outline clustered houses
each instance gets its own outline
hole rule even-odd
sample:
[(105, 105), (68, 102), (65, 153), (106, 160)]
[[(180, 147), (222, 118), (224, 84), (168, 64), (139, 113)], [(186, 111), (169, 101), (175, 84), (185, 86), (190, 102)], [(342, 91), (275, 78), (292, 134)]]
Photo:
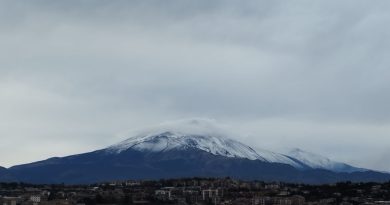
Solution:
[(267, 205), (271, 204), (284, 205), (300, 205), (305, 204), (305, 198), (301, 196), (282, 197), (270, 197), (265, 196), (261, 197), (254, 197), (252, 200), (252, 204), (255, 205)]
[(152, 181), (131, 181), (104, 183), (99, 184), (74, 186), (56, 185), (35, 185), (16, 183), (0, 183), (0, 205), (83, 205), (146, 204), (180, 204), (185, 205), (189, 204), (202, 205), (331, 205), (335, 204), (348, 205), (362, 204), (364, 205), (377, 204), (390, 205), (390, 182), (381, 184), (373, 183), (342, 183), (327, 185), (307, 185), (299, 184), (267, 183), (256, 181), (244, 181), (227, 178), (220, 179), (192, 178), (190, 179), (179, 179)]

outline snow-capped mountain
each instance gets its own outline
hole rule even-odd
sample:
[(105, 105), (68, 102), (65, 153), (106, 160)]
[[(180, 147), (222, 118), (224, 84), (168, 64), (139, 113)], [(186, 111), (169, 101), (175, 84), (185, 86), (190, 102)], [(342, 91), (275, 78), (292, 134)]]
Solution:
[(293, 158), (298, 160), (309, 167), (315, 169), (322, 169), (329, 170), (337, 172), (345, 172), (349, 173), (354, 172), (358, 172), (367, 171), (367, 169), (359, 168), (351, 166), (345, 163), (330, 160), (329, 158), (313, 153), (299, 149), (300, 148), (296, 148), (291, 150), (286, 154), (289, 156)]
[(366, 171), (364, 169), (353, 167), (344, 163), (333, 161), (325, 157), (298, 149), (294, 149), (285, 154), (281, 154), (263, 149), (253, 148), (228, 137), (231, 133), (227, 131), (220, 125), (211, 120), (205, 119), (193, 119), (189, 120), (182, 120), (163, 124), (159, 126), (143, 131), (135, 136), (107, 148), (107, 152), (114, 153), (120, 153), (126, 150), (131, 149), (146, 152), (164, 152), (172, 150), (198, 149), (216, 155), (233, 158), (240, 158), (254, 160), (259, 160), (265, 162), (287, 164), (299, 169), (323, 169), (338, 172), (345, 172)]
[(0, 181), (20, 181), (32, 183), (66, 183), (70, 184), (91, 183), (106, 181), (136, 179), (153, 179), (191, 177), (230, 177), (253, 180), (295, 182), (302, 183), (332, 183), (340, 181), (374, 181), (381, 182), (390, 180), (390, 174), (355, 168), (346, 164), (335, 162), (317, 155), (298, 150), (287, 155), (261, 149), (255, 149), (234, 139), (235, 134), (218, 125), (211, 120), (202, 120), (196, 119), (164, 124), (135, 134), (130, 138), (119, 143), (100, 150), (64, 157), (56, 157), (28, 164), (15, 166), (5, 170), (0, 168)]
[(174, 150), (178, 150), (197, 149), (216, 155), (233, 158), (240, 158), (254, 160), (258, 160), (266, 162), (289, 164), (295, 167), (302, 167), (299, 163), (284, 155), (265, 150), (258, 149), (256, 150), (238, 141), (221, 136), (210, 136), (187, 134), (169, 131), (164, 131), (164, 132), (155, 134), (155, 133), (148, 134), (144, 136), (138, 136), (131, 138), (112, 146), (107, 149), (107, 152), (114, 153), (120, 153), (126, 150), (131, 149), (149, 152), (164, 152)]
[(239, 142), (226, 138), (219, 136), (212, 136), (190, 135), (178, 133), (173, 133), (169, 131), (163, 133), (148, 135), (140, 137), (131, 138), (113, 146), (108, 149), (108, 151), (119, 153), (130, 148), (140, 151), (159, 152), (174, 150), (199, 149), (213, 154), (218, 155), (229, 157), (245, 158), (253, 160), (257, 159), (266, 160), (257, 154), (255, 150)]

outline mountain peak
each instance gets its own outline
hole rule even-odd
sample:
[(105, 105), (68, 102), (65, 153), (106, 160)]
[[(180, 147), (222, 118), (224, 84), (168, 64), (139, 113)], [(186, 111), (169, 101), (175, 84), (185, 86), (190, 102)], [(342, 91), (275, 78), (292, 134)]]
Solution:
[[(102, 150), (60, 158), (54, 158), (29, 164), (12, 167), (7, 170), (0, 169), (0, 180), (15, 176), (25, 181), (31, 181), (60, 182), (64, 180), (71, 182), (90, 182), (135, 178), (141, 179), (198, 176), (235, 176), (244, 178), (248, 177), (263, 180), (285, 180), (289, 181), (326, 182), (351, 179), (356, 180), (363, 176), (362, 180), (370, 180), (374, 179), (379, 181), (388, 180), (390, 175), (376, 172), (364, 173), (354, 173), (368, 171), (342, 163), (332, 161), (325, 157), (299, 149), (293, 149), (290, 153), (285, 155), (261, 149), (255, 149), (234, 139), (236, 135), (229, 132), (213, 120), (203, 119), (191, 119), (171, 122), (162, 124), (135, 134), (131, 137), (119, 143)], [(328, 173), (318, 169), (330, 170)], [(77, 173), (71, 175), (67, 173)], [(347, 172), (352, 174), (343, 174)]]
[(287, 164), (299, 169), (324, 169), (339, 172), (346, 172), (365, 171), (362, 169), (353, 167), (343, 163), (333, 161), (323, 156), (302, 150), (298, 148), (293, 149), (285, 155), (262, 149), (255, 149), (238, 141), (233, 139), (236, 135), (228, 131), (229, 129), (213, 120), (209, 119), (197, 118), (167, 122), (139, 132), (135, 134), (131, 137), (117, 144), (108, 147), (105, 151), (111, 154), (119, 154), (128, 150), (134, 150), (142, 152), (148, 152), (153, 153), (160, 152), (175, 151), (194, 150), (203, 151), (215, 155), (232, 158), (239, 158), (253, 160), (259, 160), (265, 162)]
[(128, 139), (108, 148), (108, 151), (119, 153), (129, 149), (147, 152), (161, 152), (175, 150), (197, 149), (208, 152), (215, 155), (220, 155), (228, 157), (246, 158), (252, 160), (261, 158), (252, 148), (237, 141), (218, 135), (211, 135), (185, 134), (184, 133), (168, 131), (165, 131), (157, 134), (140, 135)]
[(190, 119), (185, 119), (165, 122), (153, 127), (147, 128), (140, 132), (141, 135), (153, 135), (160, 134), (166, 132), (177, 134), (189, 135), (212, 136), (218, 136), (222, 137), (231, 135), (231, 131), (229, 131), (228, 127), (224, 125), (219, 123), (215, 119), (201, 118), (192, 118)]
[(215, 120), (200, 118), (191, 118), (193, 119), (188, 119), (165, 122), (156, 126), (145, 129), (133, 134), (133, 137), (130, 138), (108, 148), (110, 151), (121, 152), (130, 148), (145, 151), (151, 151), (155, 152), (164, 151), (175, 149), (182, 149), (191, 147), (202, 148), (202, 150), (215, 150), (211, 147), (224, 144), (222, 143), (228, 144), (225, 142), (229, 141), (228, 136), (231, 134), (224, 125), (218, 124)]
[(311, 168), (316, 169), (321, 169), (332, 170), (338, 172), (356, 172), (367, 171), (366, 169), (358, 168), (349, 165), (341, 162), (334, 161), (326, 157), (307, 151), (297, 148), (292, 148), (287, 155), (292, 157), (300, 161)]
[(300, 167), (301, 165), (290, 158), (284, 155), (261, 149), (255, 149), (231, 138), (231, 132), (227, 132), (223, 125), (217, 124), (214, 120), (204, 119), (192, 119), (188, 120), (183, 120), (172, 122), (162, 124), (158, 126), (139, 133), (130, 138), (112, 146), (106, 149), (107, 152), (112, 153), (120, 153), (130, 149), (145, 152), (163, 152), (175, 150), (183, 150), (194, 149), (207, 152), (216, 155), (233, 158), (240, 158), (252, 160), (260, 160), (266, 162), (289, 164), (295, 167)]

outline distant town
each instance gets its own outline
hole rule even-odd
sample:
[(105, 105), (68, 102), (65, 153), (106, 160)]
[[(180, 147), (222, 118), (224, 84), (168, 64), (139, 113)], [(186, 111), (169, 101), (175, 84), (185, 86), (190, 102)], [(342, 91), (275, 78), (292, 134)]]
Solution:
[(186, 179), (178, 179), (147, 181), (122, 181), (84, 185), (66, 185), (62, 184), (50, 185), (39, 185), (20, 183), (0, 183), (0, 205), (82, 205), (147, 204), (212, 205), (315, 205), (338, 204), (344, 205), (367, 204), (390, 204), (390, 182), (386, 183), (357, 183), (345, 182), (333, 184), (321, 185), (292, 184), (284, 183), (267, 183), (259, 181), (246, 181), (227, 178), (218, 179), (210, 178), (190, 178)]

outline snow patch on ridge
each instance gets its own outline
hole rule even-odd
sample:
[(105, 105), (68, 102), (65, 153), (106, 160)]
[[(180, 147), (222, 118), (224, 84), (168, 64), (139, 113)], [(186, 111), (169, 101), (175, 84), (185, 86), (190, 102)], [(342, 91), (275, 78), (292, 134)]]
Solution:
[(163, 152), (171, 150), (177, 150), (196, 149), (205, 151), (212, 154), (233, 158), (242, 158), (252, 160), (260, 160), (264, 162), (279, 163), (290, 165), (299, 169), (324, 169), (339, 172), (345, 172), (368, 171), (365, 169), (357, 168), (347, 164), (333, 161), (325, 157), (298, 149), (294, 149), (286, 154), (281, 154), (262, 149), (255, 149), (231, 138), (237, 135), (224, 126), (219, 124), (213, 119), (194, 119), (174, 121), (162, 124), (158, 126), (141, 131), (133, 137), (107, 148), (106, 152), (117, 154), (130, 149), (146, 152)]
[(337, 172), (358, 172), (367, 171), (366, 169), (353, 167), (347, 164), (330, 160), (330, 159), (320, 155), (305, 151), (304, 151), (300, 149), (296, 148), (291, 150), (286, 154), (300, 161), (311, 168), (316, 169), (322, 169), (331, 170)]
[(168, 151), (173, 149), (182, 150), (193, 148), (205, 151), (215, 155), (218, 155), (228, 157), (243, 158), (253, 160), (260, 160), (266, 162), (279, 163), (288, 164), (298, 168), (302, 166), (301, 165), (288, 157), (284, 155), (261, 149), (254, 149), (242, 143), (227, 137), (231, 135), (232, 132), (228, 132), (226, 128), (218, 124), (214, 120), (204, 119), (193, 119), (189, 120), (182, 120), (163, 124), (154, 128), (146, 130), (135, 136), (108, 148), (107, 151), (114, 153), (119, 153), (128, 149), (132, 149), (141, 151), (158, 152)]
[(175, 149), (182, 150), (193, 148), (199, 149), (216, 155), (220, 155), (230, 157), (234, 157), (247, 158), (252, 160), (260, 158), (254, 150), (247, 146), (241, 143), (220, 136), (188, 135), (189, 134), (176, 133), (169, 131), (158, 134), (152, 134), (140, 137), (131, 138), (109, 148), (109, 150), (113, 151), (118, 153), (126, 150), (130, 148), (141, 151), (159, 152), (163, 151), (167, 151)]

